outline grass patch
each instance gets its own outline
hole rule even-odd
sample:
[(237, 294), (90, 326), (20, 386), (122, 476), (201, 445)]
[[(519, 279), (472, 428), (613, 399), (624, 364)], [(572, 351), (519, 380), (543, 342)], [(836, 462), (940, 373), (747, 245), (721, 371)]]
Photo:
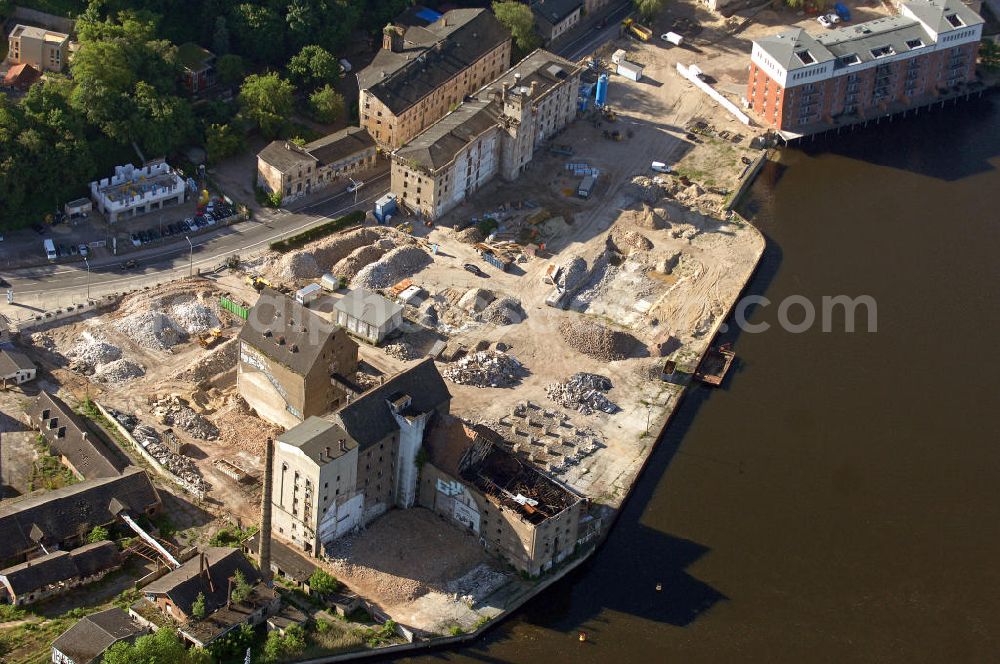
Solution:
[(209, 541), (209, 545), (215, 547), (238, 547), (245, 541), (252, 537), (257, 531), (257, 526), (252, 526), (244, 529), (234, 525), (220, 529)]
[(52, 455), (50, 448), (42, 434), (37, 434), (34, 443), (39, 455), (38, 459), (33, 464), (27, 487), (29, 491), (42, 488), (50, 490), (72, 485), (78, 481), (74, 474), (60, 462), (59, 458)]
[(366, 214), (362, 211), (355, 211), (343, 216), (270, 244), (270, 248), (275, 251), (284, 252), (300, 247), (308, 243), (328, 236), (349, 226), (362, 223)]

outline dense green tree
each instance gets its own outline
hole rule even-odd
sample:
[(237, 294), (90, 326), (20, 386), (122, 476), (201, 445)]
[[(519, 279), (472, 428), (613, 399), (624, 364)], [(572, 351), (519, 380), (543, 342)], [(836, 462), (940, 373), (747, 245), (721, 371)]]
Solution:
[(512, 1), (494, 2), (492, 6), (498, 21), (511, 31), (515, 46), (522, 55), (526, 54), (540, 46), (541, 40), (535, 29), (535, 20), (533, 12), (528, 5), (511, 0)]
[(103, 664), (188, 664), (187, 651), (174, 630), (163, 628), (151, 634), (140, 637), (133, 644), (124, 641), (120, 641), (109, 648), (105, 653), (102, 660)]
[(666, 4), (666, 0), (634, 0), (635, 6), (643, 19), (650, 20), (659, 14), (664, 8)]
[(192, 604), (191, 615), (200, 620), (204, 618), (206, 614), (206, 599), (203, 592), (199, 592), (195, 600)]
[(345, 102), (342, 95), (329, 85), (325, 85), (314, 92), (310, 95), (309, 102), (310, 112), (314, 119), (318, 122), (329, 124), (334, 123), (343, 116), (345, 109)]
[(335, 82), (339, 77), (341, 67), (338, 61), (330, 52), (318, 45), (307, 45), (289, 60), (287, 67), (289, 75), (296, 84), (305, 88), (313, 88), (328, 83)]
[(215, 67), (218, 81), (223, 85), (228, 86), (233, 86), (239, 84), (243, 79), (245, 75), (245, 66), (243, 58), (238, 55), (232, 54), (227, 54), (217, 59)]
[(216, 56), (222, 56), (228, 54), (230, 50), (230, 38), (225, 16), (218, 16), (215, 21), (215, 25), (212, 42), (214, 52)]
[(243, 146), (243, 137), (228, 124), (211, 124), (206, 129), (206, 147), (209, 163), (216, 164), (242, 150)]
[(291, 83), (283, 79), (275, 72), (261, 75), (250, 75), (243, 82), (239, 96), (241, 109), (245, 117), (257, 125), (266, 138), (275, 138), (293, 111), (295, 88)]
[(252, 627), (244, 623), (237, 629), (232, 631), (223, 638), (211, 644), (210, 650), (217, 660), (223, 662), (242, 662), (247, 648), (253, 645), (255, 638), (255, 633)]
[(275, 631), (269, 633), (263, 649), (263, 661), (269, 664), (294, 658), (302, 653), (306, 648), (305, 630), (299, 625), (293, 625), (286, 629), (283, 635)]
[(171, 95), (163, 95), (141, 80), (136, 84), (134, 97), (135, 111), (132, 136), (150, 155), (166, 155), (185, 144), (191, 139), (194, 128), (194, 120), (190, 104), (186, 99)]
[(235, 43), (235, 52), (258, 63), (277, 65), (285, 58), (285, 42), (286, 26), (277, 12), (269, 7), (244, 2), (232, 8), (231, 13), (230, 31)]
[(87, 537), (88, 543), (95, 543), (108, 539), (109, 533), (107, 529), (102, 526), (95, 526), (90, 532)]
[(289, 43), (292, 48), (297, 49), (308, 44), (317, 44), (332, 52), (338, 52), (345, 48), (351, 33), (358, 24), (363, 6), (358, 0), (290, 0), (287, 6), (286, 17)]
[(242, 571), (238, 570), (235, 573), (232, 584), (231, 599), (234, 603), (240, 604), (245, 602), (249, 598), (252, 591), (252, 586), (250, 585)]
[(316, 592), (321, 595), (332, 593), (336, 591), (341, 586), (336, 578), (320, 568), (317, 568), (310, 577), (308, 582), (309, 588), (311, 592)]

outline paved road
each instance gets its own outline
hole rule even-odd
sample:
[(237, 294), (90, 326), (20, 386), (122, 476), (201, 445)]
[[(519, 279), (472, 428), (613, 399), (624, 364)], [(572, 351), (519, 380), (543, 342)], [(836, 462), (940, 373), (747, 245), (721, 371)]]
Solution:
[[(27, 268), (10, 272), (6, 278), (14, 289), (15, 305), (10, 307), (0, 298), (0, 311), (14, 320), (32, 315), (36, 312), (83, 301), (88, 295), (94, 297), (128, 288), (153, 284), (184, 276), (197, 267), (204, 271), (213, 269), (233, 254), (245, 255), (255, 253), (273, 241), (354, 209), (368, 209), (373, 201), (388, 192), (389, 176), (387, 172), (370, 180), (362, 190), (356, 206), (354, 194), (340, 193), (292, 212), (263, 213), (260, 220), (230, 226), (192, 239), (193, 248), (175, 242), (169, 247), (129, 253), (140, 263), (140, 268), (126, 273), (119, 269), (120, 257), (91, 261), (89, 274), (84, 263)], [(592, 27), (555, 49), (558, 54), (572, 60), (577, 60), (617, 35), (620, 22), (633, 8), (630, 0), (608, 12), (604, 28)]]
[(82, 301), (87, 297), (88, 281), (91, 296), (96, 297), (103, 294), (181, 277), (198, 268), (203, 271), (213, 269), (233, 254), (245, 255), (254, 253), (264, 248), (271, 242), (355, 209), (369, 209), (374, 200), (388, 192), (389, 176), (387, 172), (370, 179), (359, 192), (355, 203), (355, 195), (342, 192), (293, 211), (262, 212), (261, 219), (234, 225), (192, 238), (192, 247), (174, 242), (171, 246), (129, 253), (128, 257), (139, 261), (139, 268), (128, 272), (120, 270), (121, 257), (92, 261), (89, 275), (84, 263), (27, 268), (13, 271), (6, 276), (15, 292), (15, 304), (12, 308), (2, 301), (0, 311), (15, 320), (45, 309)]

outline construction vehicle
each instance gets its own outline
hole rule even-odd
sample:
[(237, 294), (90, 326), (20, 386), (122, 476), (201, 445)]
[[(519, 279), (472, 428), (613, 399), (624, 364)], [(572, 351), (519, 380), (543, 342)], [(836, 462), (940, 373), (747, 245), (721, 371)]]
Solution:
[(215, 327), (204, 333), (198, 335), (197, 340), (199, 344), (206, 349), (210, 349), (219, 343), (222, 339), (222, 331), (220, 327)]
[(625, 32), (644, 42), (649, 41), (653, 34), (652, 30), (635, 22), (635, 20), (631, 18), (627, 18), (621, 23)]
[(404, 223), (397, 224), (396, 229), (404, 233), (408, 234), (412, 234), (413, 230), (413, 223)]
[(245, 280), (246, 284), (258, 291), (262, 291), (265, 287), (271, 287), (271, 283), (257, 275), (248, 275)]

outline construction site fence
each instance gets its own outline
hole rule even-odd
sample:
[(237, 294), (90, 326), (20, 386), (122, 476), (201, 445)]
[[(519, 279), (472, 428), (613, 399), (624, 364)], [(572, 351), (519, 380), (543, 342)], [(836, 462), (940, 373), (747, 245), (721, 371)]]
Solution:
[(225, 296), (220, 296), (220, 305), (223, 309), (232, 313), (238, 316), (244, 320), (248, 319), (249, 309), (231, 300)]
[(205, 492), (197, 488), (182, 478), (176, 475), (166, 468), (147, 451), (115, 417), (98, 402), (94, 401), (94, 404), (98, 410), (124, 438), (145, 461), (160, 475), (169, 480), (200, 500), (204, 500)]

